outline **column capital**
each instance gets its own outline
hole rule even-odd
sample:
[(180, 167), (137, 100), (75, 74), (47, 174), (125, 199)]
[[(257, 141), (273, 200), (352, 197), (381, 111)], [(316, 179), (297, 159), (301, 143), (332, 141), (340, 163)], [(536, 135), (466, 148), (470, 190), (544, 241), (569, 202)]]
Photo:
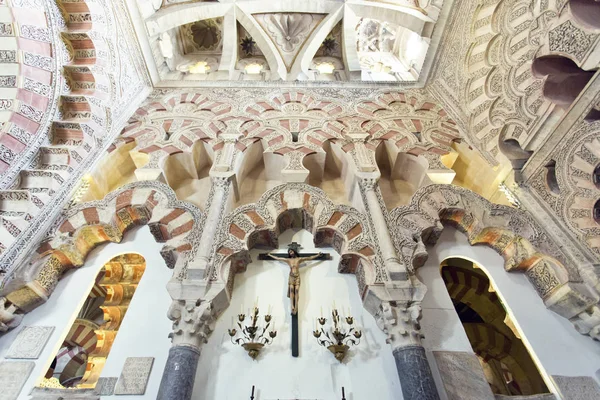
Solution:
[(379, 174), (357, 174), (358, 182), (359, 180), (359, 185), (365, 190), (373, 190), (377, 187), (380, 176)]
[(229, 171), (225, 173), (221, 172), (211, 172), (210, 175), (212, 185), (218, 188), (223, 188), (223, 189), (228, 187), (231, 181), (234, 174), (233, 173)]
[(244, 137), (243, 134), (238, 131), (235, 131), (231, 129), (226, 129), (228, 130), (221, 134), (220, 133), (219, 138), (223, 140), (223, 142), (230, 144), (234, 144), (240, 139)]
[(174, 300), (171, 305), (168, 312), (168, 316), (173, 322), (173, 332), (168, 335), (172, 340), (173, 346), (187, 346), (195, 348), (199, 351), (202, 345), (206, 343), (210, 335), (213, 331), (217, 315), (210, 301)]
[(391, 344), (394, 350), (402, 347), (415, 346), (421, 346), (421, 338), (423, 338), (421, 331), (420, 320), (422, 316), (421, 302), (414, 302), (409, 305), (400, 305), (385, 301), (381, 303), (380, 311), (374, 316), (378, 325), (388, 337), (387, 342)]

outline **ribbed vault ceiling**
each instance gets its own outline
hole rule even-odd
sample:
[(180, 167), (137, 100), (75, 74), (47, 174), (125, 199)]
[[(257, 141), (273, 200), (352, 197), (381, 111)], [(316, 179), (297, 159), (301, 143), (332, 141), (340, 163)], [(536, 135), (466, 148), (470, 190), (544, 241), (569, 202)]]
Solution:
[(210, 82), (236, 81), (269, 82), (277, 81), (396, 82), (416, 86), (424, 81), (437, 44), (432, 35), (440, 16), (444, 0), (328, 1), (287, 0), (283, 1), (231, 1), (137, 0), (140, 18), (137, 25), (138, 34), (147, 45), (145, 57), (156, 86), (203, 86)]

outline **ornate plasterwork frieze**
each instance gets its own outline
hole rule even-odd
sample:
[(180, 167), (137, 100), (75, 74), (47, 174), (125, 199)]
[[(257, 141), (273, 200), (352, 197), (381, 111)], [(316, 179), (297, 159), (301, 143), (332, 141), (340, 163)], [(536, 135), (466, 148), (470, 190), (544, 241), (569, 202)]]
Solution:
[(397, 208), (390, 212), (390, 228), (398, 248), (405, 257), (404, 262), (418, 268), (425, 260), (416, 251), (424, 243), (435, 244), (445, 225), (451, 225), (465, 234), (472, 245), (485, 244), (497, 251), (505, 260), (505, 270), (510, 271), (521, 271), (525, 274), (548, 308), (569, 319), (580, 333), (589, 335), (597, 339), (600, 332), (600, 320), (595, 317), (600, 312), (598, 286), (598, 277), (586, 266), (573, 264), (570, 258), (537, 223), (531, 215), (526, 212), (508, 207), (491, 203), (471, 191), (451, 185), (429, 185), (416, 192), (409, 205)]
[(244, 270), (250, 261), (248, 251), (258, 244), (272, 248), (277, 246), (277, 238), (280, 233), (292, 227), (306, 229), (313, 234), (317, 245), (330, 245), (341, 255), (340, 272), (351, 272), (357, 274), (360, 294), (364, 296), (367, 285), (381, 283), (386, 275), (383, 265), (371, 245), (375, 241), (370, 226), (363, 223), (367, 219), (358, 211), (351, 207), (333, 204), (322, 190), (306, 184), (296, 183), (288, 183), (274, 188), (266, 192), (257, 203), (241, 206), (227, 215), (219, 227), (213, 251), (212, 269), (207, 278), (212, 281), (225, 283), (230, 292), (235, 274)]
[[(7, 169), (0, 173), (0, 188), (6, 189), (13, 185), (21, 170), (29, 165), (40, 147), (47, 142), (50, 130), (49, 126), (58, 106), (57, 86), (60, 81), (60, 63), (53, 58), (31, 53), (23, 50), (21, 63), (28, 66), (45, 70), (51, 73), (51, 82), (43, 96), (49, 100), (46, 109), (38, 110), (25, 103), (21, 104), (21, 109), (14, 112), (24, 111), (24, 117), (30, 116), (40, 125), (36, 133), (29, 132), (30, 136), (25, 144), (28, 145), (11, 160)], [(48, 30), (48, 41), (53, 53), (59, 50), (56, 45), (60, 40), (58, 19), (62, 19), (58, 13), (54, 2), (43, 2), (39, 4), (16, 4), (15, 7), (29, 8), (35, 12), (44, 12), (47, 18)], [(5, 58), (4, 62), (17, 63), (17, 58)], [(30, 31), (26, 27), (25, 32), (20, 32), (23, 38)], [(15, 124), (11, 124), (9, 131), (20, 127)], [(22, 88), (32, 91), (26, 87)]]
[[(24, 63), (55, 71), (52, 86), (26, 79), (22, 81), (29, 90), (37, 95), (51, 94), (55, 98), (59, 97), (55, 88), (59, 86), (61, 94), (61, 107), (43, 115), (37, 110), (22, 104), (20, 109), (31, 119), (40, 122), (45, 131), (45, 135), (35, 136), (21, 128), (14, 126), (8, 131), (18, 139), (28, 142), (28, 161), (21, 164), (13, 158), (14, 176), (5, 175), (4, 183), (14, 189), (30, 192), (29, 200), (33, 205), (34, 215), (19, 217), (20, 232), (11, 240), (1, 244), (0, 269), (4, 273), (16, 267), (26, 254), (28, 249), (41, 239), (70, 194), (79, 184), (79, 179), (91, 167), (120, 131), (137, 104), (145, 95), (145, 84), (150, 83), (145, 74), (139, 50), (133, 40), (132, 29), (127, 18), (116, 18), (115, 15), (127, 15), (122, 1), (106, 3), (102, 0), (95, 5), (105, 14), (97, 13), (88, 19), (65, 22), (58, 6), (52, 2), (47, 3), (49, 20), (57, 28), (52, 30), (55, 59), (24, 52)], [(88, 41), (94, 45), (95, 51), (85, 53), (73, 51), (70, 41)], [(49, 173), (47, 183), (52, 187), (32, 187), (28, 179)], [(89, 24), (91, 20), (94, 24), (91, 28), (72, 33), (72, 24)], [(77, 57), (103, 59), (99, 64), (80, 64)], [(61, 135), (70, 136), (75, 132), (83, 136), (80, 140), (62, 139)], [(4, 152), (4, 158), (12, 158), (11, 153)], [(89, 86), (91, 76), (96, 86)], [(20, 179), (15, 181), (16, 173), (20, 174)], [(63, 62), (69, 64), (62, 69)], [(72, 78), (76, 72), (78, 79)], [(78, 111), (87, 108), (91, 111)]]
[(498, 145), (499, 140), (515, 139), (524, 149), (535, 150), (532, 145), (539, 142), (539, 135), (544, 135), (543, 123), (554, 113), (560, 114), (542, 94), (544, 79), (533, 75), (531, 66), (534, 59), (546, 55), (556, 55), (565, 56), (575, 60), (580, 67), (586, 69), (593, 68), (591, 55), (600, 38), (597, 33), (575, 22), (563, 4), (554, 0), (530, 2), (518, 0), (503, 1), (477, 1), (460, 3), (454, 8), (449, 29), (438, 57), (433, 74), (433, 82), (429, 89), (435, 94), (460, 125), (466, 128), (469, 143), (473, 144), (490, 164), (495, 165), (503, 161)]
[(408, 153), (426, 158), (432, 169), (446, 169), (439, 161), (439, 157), (452, 151), (451, 142), (460, 139), (460, 132), (448, 114), (427, 95), (419, 91), (374, 91), (346, 90), (334, 92), (330, 90), (293, 90), (279, 91), (222, 89), (210, 91), (156, 91), (134, 115), (114, 146), (119, 146), (135, 141), (134, 151), (148, 154), (150, 160), (143, 168), (159, 171), (162, 160), (177, 152), (189, 152), (196, 141), (203, 141), (216, 150), (214, 165), (220, 165), (223, 154), (220, 150), (230, 132), (237, 131), (241, 135), (236, 140), (234, 157), (259, 140), (266, 151), (284, 157), (287, 164), (283, 170), (308, 172), (301, 163), (308, 154), (322, 153), (327, 140), (337, 144), (361, 165), (374, 165), (374, 150), (384, 141), (388, 141), (397, 153)]
[[(153, 181), (144, 181), (130, 184), (106, 196), (103, 200), (79, 204), (64, 211), (53, 227), (52, 236), (39, 247), (36, 253), (4, 279), (0, 288), (3, 297), (9, 300), (13, 308), (12, 316), (28, 312), (45, 302), (54, 290), (65, 270), (82, 266), (91, 250), (101, 244), (108, 242), (119, 243), (130, 229), (140, 225), (147, 225), (157, 242), (165, 243), (161, 253), (168, 267), (174, 269), (174, 277), (179, 276), (198, 249), (204, 223), (205, 215), (195, 206), (178, 200), (171, 188), (162, 183)], [(14, 318), (0, 314), (0, 322), (10, 322)]]
[(594, 183), (593, 172), (600, 163), (600, 143), (598, 139), (600, 132), (600, 121), (590, 122), (582, 121), (569, 138), (554, 150), (548, 157), (556, 162), (555, 171), (556, 180), (558, 184), (558, 193), (552, 192), (548, 185), (547, 176), (549, 172), (543, 167), (527, 181), (527, 186), (539, 200), (547, 205), (553, 212), (554, 217), (576, 235), (577, 239), (592, 251), (597, 263), (600, 259), (600, 224), (594, 220), (593, 209), (594, 204), (600, 197), (600, 188)]

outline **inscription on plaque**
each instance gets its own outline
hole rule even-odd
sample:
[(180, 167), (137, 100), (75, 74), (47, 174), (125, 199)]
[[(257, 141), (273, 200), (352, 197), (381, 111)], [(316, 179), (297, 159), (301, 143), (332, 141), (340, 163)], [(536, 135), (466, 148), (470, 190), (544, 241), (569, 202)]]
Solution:
[(126, 359), (124, 367), (117, 384), (115, 391), (115, 395), (141, 395), (145, 394), (146, 388), (152, 368), (154, 359), (153, 357), (130, 357)]
[(27, 326), (20, 332), (10, 347), (5, 357), (9, 359), (37, 359), (40, 355), (55, 327), (37, 326)]
[(24, 385), (32, 371), (35, 365), (35, 363), (31, 361), (16, 361), (8, 362), (0, 362), (0, 400), (17, 400)]

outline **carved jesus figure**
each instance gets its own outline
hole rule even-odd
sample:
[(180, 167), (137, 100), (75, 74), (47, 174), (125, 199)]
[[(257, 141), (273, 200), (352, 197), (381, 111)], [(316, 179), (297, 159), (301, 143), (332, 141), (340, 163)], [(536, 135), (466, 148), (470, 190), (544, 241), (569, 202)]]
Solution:
[(299, 257), (297, 252), (293, 249), (289, 248), (288, 252), (289, 258), (283, 258), (275, 256), (271, 253), (267, 255), (276, 260), (286, 263), (290, 268), (288, 284), (288, 291), (287, 295), (290, 299), (291, 303), (291, 309), (292, 315), (297, 315), (298, 307), (299, 290), (301, 281), (299, 268), (301, 263), (315, 259), (321, 256), (321, 252), (315, 255), (307, 257)]

